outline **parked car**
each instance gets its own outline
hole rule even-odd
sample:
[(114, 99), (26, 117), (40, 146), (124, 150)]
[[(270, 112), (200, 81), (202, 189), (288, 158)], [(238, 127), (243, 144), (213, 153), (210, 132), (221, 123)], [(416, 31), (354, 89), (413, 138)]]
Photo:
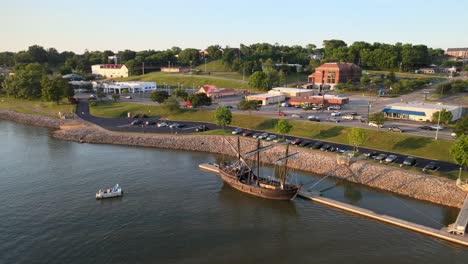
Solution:
[(296, 118), (302, 118), (302, 116), (297, 114), (292, 114), (291, 117)]
[(345, 115), (341, 117), (343, 120), (353, 120), (354, 118), (354, 116), (350, 115)]
[(281, 102), (281, 107), (289, 107), (292, 105), (288, 104), (290, 103), (284, 102), (282, 104)]
[(326, 144), (324, 145), (320, 148), (320, 150), (325, 151), (326, 151), (332, 146), (328, 144)]
[(284, 112), (280, 111), (278, 112), (278, 116), (286, 116), (286, 114)]
[(357, 116), (359, 114), (356, 112), (350, 112), (349, 115), (353, 116)]
[(376, 152), (367, 152), (369, 153), (365, 153), (364, 156), (371, 159), (374, 159), (380, 154)]
[(328, 120), (328, 121), (337, 123), (341, 121), (339, 118), (335, 117), (330, 117)]
[(335, 111), (336, 112), (332, 112), (331, 115), (332, 116), (341, 116), (341, 112)]
[(252, 138), (257, 138), (262, 134), (260, 133), (254, 133), (252, 136)]
[(128, 95), (129, 96), (124, 96), (125, 99), (132, 99), (132, 96)]
[(197, 132), (201, 132), (209, 130), (209, 128), (205, 125), (201, 125), (195, 128), (196, 133)]
[(267, 141), (271, 141), (276, 139), (277, 137), (277, 135), (272, 134), (267, 137), (266, 138)]
[(166, 122), (160, 122), (162, 123), (157, 123), (157, 127), (167, 127), (170, 125)]
[(409, 156), (403, 161), (402, 165), (411, 166), (415, 165), (416, 163), (416, 159), (413, 157)]
[(337, 105), (330, 105), (332, 106), (328, 106), (327, 109), (330, 110), (340, 110), (341, 108), (341, 106)]
[(244, 131), (242, 134), (242, 136), (247, 136), (245, 137), (253, 135), (253, 132), (251, 131)]
[(233, 106), (229, 105), (227, 105), (226, 108), (231, 109), (233, 109)]
[(244, 130), (240, 128), (237, 128), (235, 129), (231, 132), (234, 136), (235, 135), (240, 134), (244, 132)]
[(293, 145), (299, 145), (302, 141), (303, 143), (303, 140), (299, 138), (297, 138), (291, 141), (292, 146)]
[(322, 109), (321, 106), (312, 106), (312, 108), (310, 109), (315, 110), (321, 110)]
[(311, 121), (320, 122), (320, 121), (319, 117), (315, 116), (308, 116), (308, 120)]
[(169, 128), (180, 128), (186, 125), (183, 124), (175, 123), (173, 123), (169, 125)]
[(422, 170), (423, 172), (427, 170), (431, 170), (435, 171), (439, 169), (439, 167), (435, 161), (432, 161), (428, 163)]
[(435, 130), (430, 126), (422, 126), (418, 127), (418, 129), (425, 130)]
[(314, 143), (311, 147), (313, 149), (320, 149), (323, 145), (323, 143), (319, 142)]
[(430, 126), (432, 130), (440, 130), (445, 129), (439, 125), (434, 125), (436, 126)]
[(265, 139), (270, 135), (267, 133), (262, 133), (256, 138), (261, 139)]
[(334, 152), (338, 151), (338, 148), (335, 146), (330, 146), (327, 151), (330, 152)]
[(302, 141), (300, 144), (297, 145), (301, 147), (306, 147), (310, 145), (312, 142), (307, 140)]
[(369, 126), (382, 128), (383, 126), (384, 125), (379, 125), (376, 123), (372, 121), (368, 123)]
[(386, 159), (387, 158), (387, 154), (383, 153), (379, 154), (379, 155), (375, 157), (375, 160), (382, 161)]
[(158, 122), (151, 120), (149, 120), (144, 123), (147, 125), (156, 125), (157, 123)]
[(132, 127), (133, 126), (142, 125), (145, 123), (141, 120), (135, 120), (131, 122)]
[(395, 126), (392, 126), (387, 129), (390, 131), (403, 133), (405, 131), (399, 127)]
[(394, 162), (397, 158), (397, 156), (392, 154), (390, 156), (389, 154), (385, 160), (385, 162), (389, 163)]

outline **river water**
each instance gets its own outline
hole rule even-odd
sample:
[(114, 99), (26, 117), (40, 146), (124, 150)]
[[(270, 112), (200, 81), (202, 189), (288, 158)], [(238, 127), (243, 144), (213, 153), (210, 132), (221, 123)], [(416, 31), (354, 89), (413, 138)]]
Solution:
[[(20, 125), (0, 120), (0, 263), (311, 263), (468, 263), (468, 249), (463, 247), (297, 198), (291, 202), (275, 202), (243, 194), (224, 185), (216, 175), (198, 170), (197, 164), (214, 161), (219, 157), (210, 154), (157, 149), (85, 144), (61, 141), (51, 138), (47, 129)], [(434, 227), (449, 224), (455, 220), (458, 210), (401, 197), (353, 184), (328, 179), (317, 185), (317, 190), (329, 189), (324, 196), (361, 206), (376, 211)], [(100, 188), (110, 187), (119, 182), (126, 192), (125, 197), (100, 201), (95, 199), (95, 192)], [(303, 182), (317, 181), (318, 177), (301, 172), (296, 178)]]

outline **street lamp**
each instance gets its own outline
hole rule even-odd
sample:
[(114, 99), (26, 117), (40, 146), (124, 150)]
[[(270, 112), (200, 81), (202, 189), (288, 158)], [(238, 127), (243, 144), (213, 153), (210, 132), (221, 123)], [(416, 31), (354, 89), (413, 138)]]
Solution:
[(204, 69), (205, 74), (207, 71), (206, 65), (207, 63), (207, 59), (205, 56), (204, 61), (205, 66)]
[(442, 109), (439, 109), (438, 121), (437, 124), (436, 131), (435, 140), (439, 139), (438, 138), (438, 134), (440, 126), (439, 127), (440, 123), (441, 113)]

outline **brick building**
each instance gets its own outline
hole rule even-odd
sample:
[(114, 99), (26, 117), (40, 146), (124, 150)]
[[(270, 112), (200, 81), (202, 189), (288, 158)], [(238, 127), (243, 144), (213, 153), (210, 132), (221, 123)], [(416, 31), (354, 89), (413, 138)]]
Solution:
[(362, 73), (362, 69), (358, 66), (352, 63), (326, 63), (316, 68), (314, 73), (308, 76), (308, 82), (320, 85), (321, 84), (334, 85), (340, 83), (345, 83), (350, 80), (354, 82), (359, 82)]
[(451, 57), (459, 58), (464, 59), (468, 59), (468, 48), (448, 48), (446, 52), (445, 51), (445, 55), (447, 55)]

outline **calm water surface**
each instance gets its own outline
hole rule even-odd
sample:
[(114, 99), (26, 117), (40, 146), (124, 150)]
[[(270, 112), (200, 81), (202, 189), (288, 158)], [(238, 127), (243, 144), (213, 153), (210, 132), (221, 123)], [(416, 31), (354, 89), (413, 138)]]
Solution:
[[(215, 161), (217, 157), (209, 154), (144, 148), (83, 144), (55, 140), (49, 136), (50, 130), (0, 121), (0, 263), (348, 263), (468, 263), (468, 248), (456, 245), (300, 199), (290, 202), (274, 202), (240, 193), (223, 184), (217, 176), (198, 170), (198, 164)], [(340, 181), (326, 180), (317, 186), (317, 190), (330, 189), (323, 194), (329, 197), (434, 227), (453, 222), (459, 210), (434, 205), (396, 196)], [(97, 189), (111, 186), (119, 182), (127, 192), (124, 197), (111, 200), (97, 201), (94, 196)], [(309, 182), (317, 180), (313, 175), (304, 173), (298, 176), (298, 181)]]

